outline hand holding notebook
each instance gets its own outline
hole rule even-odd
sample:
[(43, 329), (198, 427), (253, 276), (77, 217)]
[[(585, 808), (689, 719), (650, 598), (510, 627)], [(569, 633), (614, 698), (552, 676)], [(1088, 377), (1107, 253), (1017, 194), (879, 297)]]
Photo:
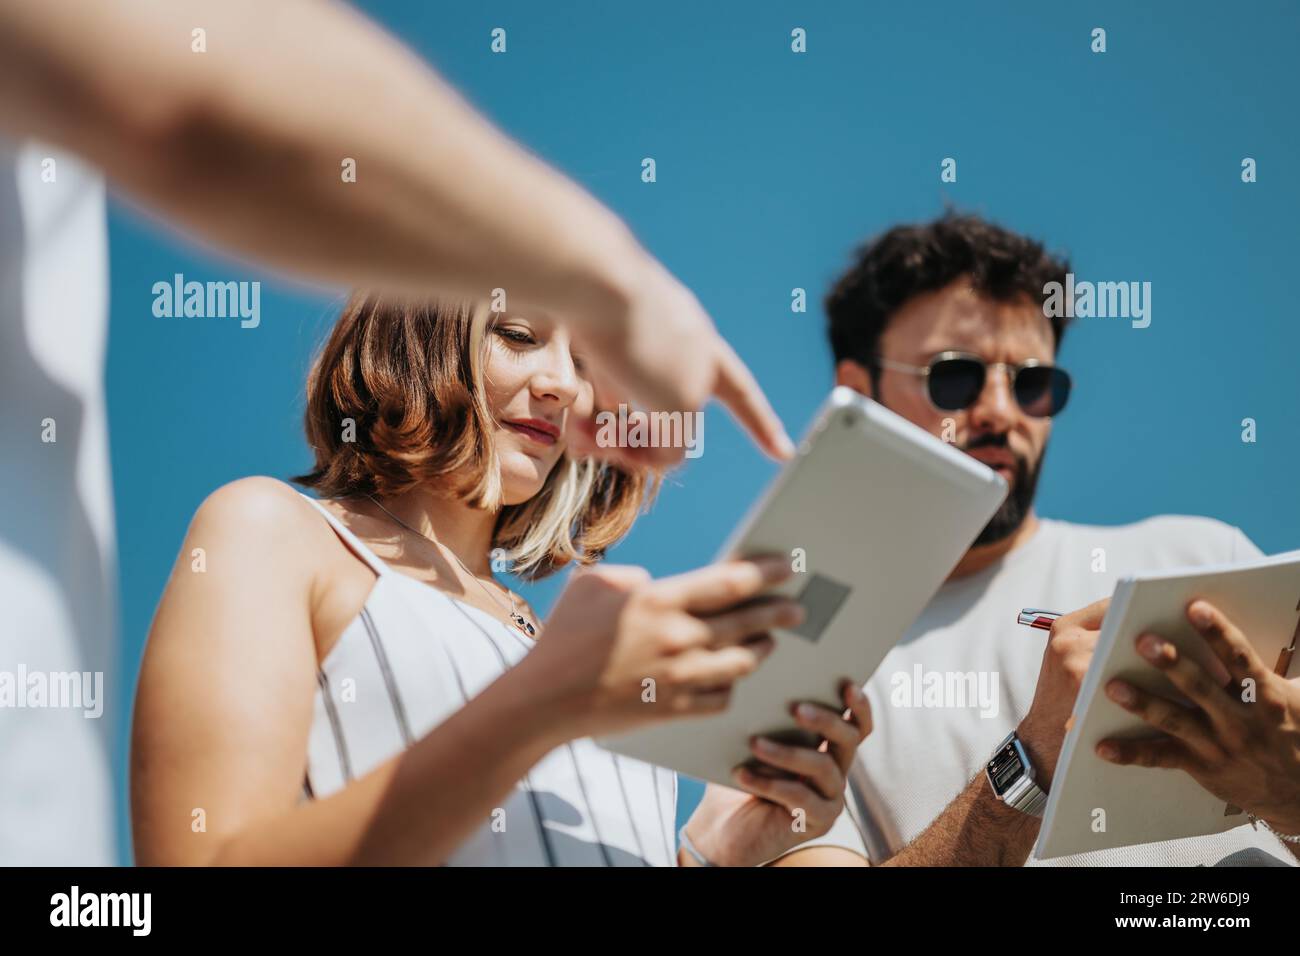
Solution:
[[(1300, 834), (1300, 686), (1285, 678), (1300, 625), (1300, 552), (1229, 568), (1187, 570), (1135, 576), (1119, 582), (1075, 706), (1073, 724), (1063, 744), (1035, 856), (1042, 858), (1221, 832), (1246, 823), (1250, 819), (1236, 801), (1283, 833)], [(1110, 761), (1098, 752), (1104, 740), (1116, 748)], [(1123, 687), (1133, 695), (1123, 703)]]

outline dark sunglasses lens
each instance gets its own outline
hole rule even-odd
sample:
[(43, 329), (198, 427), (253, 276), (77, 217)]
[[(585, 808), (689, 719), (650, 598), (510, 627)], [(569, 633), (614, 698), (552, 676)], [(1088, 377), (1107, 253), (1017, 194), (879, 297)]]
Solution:
[(1059, 413), (1064, 407), (1070, 394), (1071, 380), (1068, 374), (1060, 368), (1044, 366), (1034, 366), (1021, 369), (1015, 378), (1015, 393), (1017, 401), (1027, 414), (1037, 417), (1050, 417)]
[(985, 376), (985, 366), (976, 360), (962, 358), (939, 360), (930, 367), (929, 388), (931, 400), (936, 407), (945, 410), (959, 410), (968, 407), (977, 399), (983, 388)]

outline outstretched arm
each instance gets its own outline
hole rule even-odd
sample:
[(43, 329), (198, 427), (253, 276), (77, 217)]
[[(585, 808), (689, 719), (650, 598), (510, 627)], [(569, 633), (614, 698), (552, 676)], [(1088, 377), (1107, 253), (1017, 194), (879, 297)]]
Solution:
[[(417, 57), (363, 17), (340, 3), (309, 0), (195, 2), (191, 0), (61, 0), (57, 3), (0, 0), (0, 127), (64, 146), (85, 156), (145, 205), (229, 251), (311, 280), (419, 296), (460, 296), (484, 301), (502, 287), (512, 310), (540, 309), (571, 323), (591, 354), (605, 405), (632, 399), (649, 409), (696, 410), (712, 395), (722, 400), (771, 454), (788, 454), (788, 438), (749, 372), (716, 332), (697, 300), (642, 249), (617, 217), (580, 188), (517, 146), (469, 107)], [(671, 464), (682, 450), (642, 450), (646, 463)], [(206, 52), (192, 51), (192, 31), (202, 28)], [(355, 159), (355, 182), (344, 182), (343, 163)]]

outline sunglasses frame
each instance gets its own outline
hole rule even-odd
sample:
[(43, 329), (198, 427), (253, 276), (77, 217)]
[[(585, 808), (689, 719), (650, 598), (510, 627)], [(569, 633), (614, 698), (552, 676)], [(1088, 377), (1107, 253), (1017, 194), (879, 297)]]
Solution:
[[(958, 409), (945, 409), (935, 403), (929, 385), (929, 379), (935, 365), (944, 361), (962, 359), (975, 362), (983, 367), (986, 385), (990, 368), (1007, 374), (1012, 393), (1017, 405), (1025, 414), (1035, 418), (1053, 418), (1063, 411), (1068, 401), (1073, 382), (1068, 371), (1051, 363), (1030, 359), (1022, 363), (990, 363), (977, 354), (956, 350), (947, 350), (932, 357), (927, 365), (919, 366), (901, 362), (878, 355), (874, 357), (880, 367), (913, 374), (926, 380), (926, 397), (937, 411), (962, 411), (974, 404), (974, 400)], [(1052, 368), (1066, 376), (1067, 387), (1065, 400), (1058, 409), (1048, 416), (1035, 416), (1024, 407), (1015, 391), (1015, 380), (1021, 371), (1029, 368)]]

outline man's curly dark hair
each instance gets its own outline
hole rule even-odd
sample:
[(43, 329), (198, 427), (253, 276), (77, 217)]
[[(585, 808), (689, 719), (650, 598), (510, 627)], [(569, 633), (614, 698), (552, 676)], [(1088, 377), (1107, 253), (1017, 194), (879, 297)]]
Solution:
[[(829, 336), (835, 360), (853, 359), (868, 369), (875, 384), (881, 373), (876, 358), (880, 338), (892, 315), (909, 300), (925, 292), (941, 289), (961, 276), (968, 276), (975, 290), (997, 301), (1010, 301), (1023, 296), (1041, 305), (1046, 282), (1064, 282), (1070, 267), (1066, 259), (1047, 253), (1042, 244), (973, 215), (950, 211), (930, 223), (895, 226), (858, 249), (848, 270), (838, 279), (825, 299)], [(1067, 319), (1050, 317), (1055, 345), (1058, 349)]]

